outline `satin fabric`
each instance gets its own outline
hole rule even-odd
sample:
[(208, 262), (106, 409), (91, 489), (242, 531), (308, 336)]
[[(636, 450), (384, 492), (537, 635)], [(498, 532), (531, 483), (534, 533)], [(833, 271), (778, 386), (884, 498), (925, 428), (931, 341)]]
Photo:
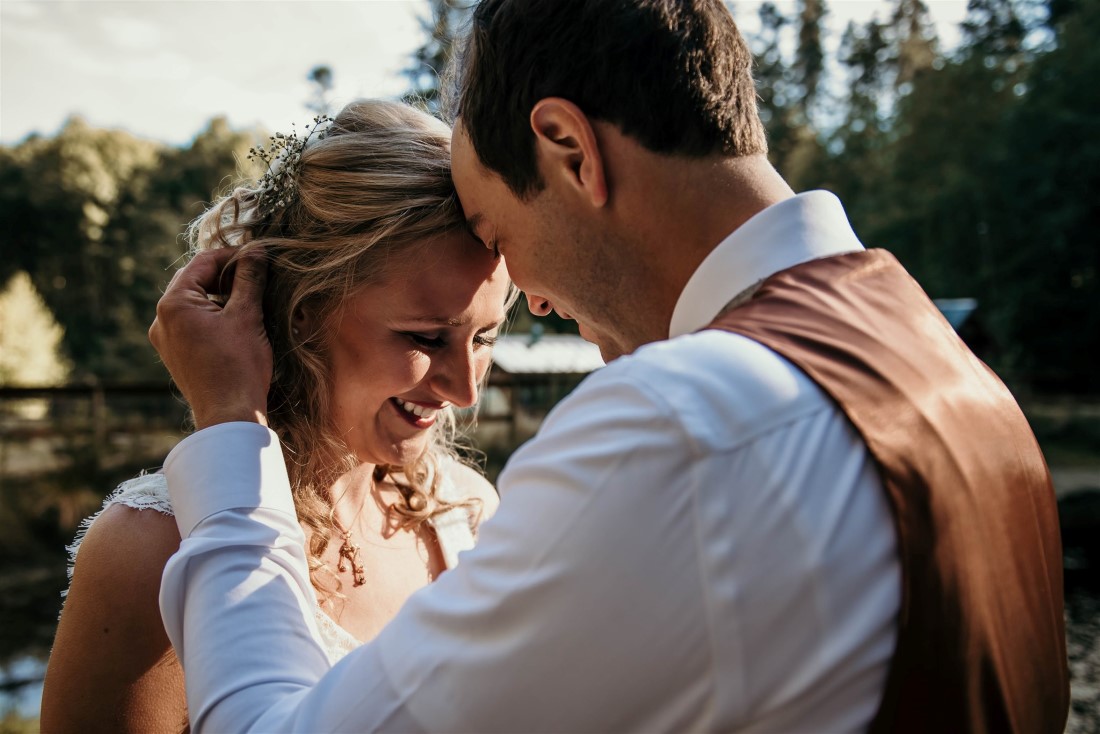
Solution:
[(895, 520), (902, 571), (902, 593), (897, 642), (883, 700), (871, 728), (875, 732), (1063, 732), (1069, 703), (1063, 610), (1062, 556), (1055, 498), (1048, 468), (1026, 419), (1005, 385), (965, 346), (926, 295), (891, 254), (881, 249), (828, 257), (792, 267), (765, 280), (749, 302), (718, 317), (709, 327), (740, 334), (767, 346), (799, 367), (839, 404), (866, 443), (879, 467)]

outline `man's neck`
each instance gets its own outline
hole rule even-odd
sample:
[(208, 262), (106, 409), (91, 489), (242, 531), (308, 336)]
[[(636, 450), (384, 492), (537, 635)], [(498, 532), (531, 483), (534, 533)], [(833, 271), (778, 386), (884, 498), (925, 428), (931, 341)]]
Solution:
[(715, 157), (702, 159), (664, 158), (665, 167), (654, 166), (652, 182), (661, 204), (636, 213), (637, 230), (641, 235), (638, 245), (645, 262), (653, 264), (646, 272), (652, 281), (647, 291), (653, 298), (647, 333), (639, 336), (643, 343), (666, 338), (674, 308), (686, 284), (707, 256), (731, 233), (761, 211), (795, 194), (763, 155), (739, 158)]

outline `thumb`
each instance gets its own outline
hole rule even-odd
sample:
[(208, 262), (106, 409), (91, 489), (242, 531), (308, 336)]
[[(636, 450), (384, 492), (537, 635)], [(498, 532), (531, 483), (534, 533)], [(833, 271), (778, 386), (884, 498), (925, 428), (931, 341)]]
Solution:
[(262, 301), (268, 274), (268, 263), (262, 252), (252, 250), (244, 254), (236, 262), (231, 294), (226, 304), (226, 310), (237, 310), (259, 308)]

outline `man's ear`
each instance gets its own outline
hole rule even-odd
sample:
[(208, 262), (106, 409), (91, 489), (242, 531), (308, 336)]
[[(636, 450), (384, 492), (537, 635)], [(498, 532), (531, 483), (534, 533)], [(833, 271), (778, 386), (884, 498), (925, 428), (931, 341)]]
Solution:
[(531, 110), (530, 125), (535, 135), (536, 155), (543, 178), (560, 176), (595, 207), (602, 207), (608, 202), (608, 190), (606, 174), (598, 139), (588, 118), (581, 109), (571, 102), (561, 98), (552, 97), (539, 100)]

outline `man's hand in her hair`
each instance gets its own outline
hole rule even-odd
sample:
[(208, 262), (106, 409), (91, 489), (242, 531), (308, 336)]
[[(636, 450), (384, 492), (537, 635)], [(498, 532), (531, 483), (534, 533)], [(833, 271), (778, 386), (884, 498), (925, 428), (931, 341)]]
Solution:
[(261, 253), (249, 253), (236, 260), (230, 269), (226, 268), (235, 252), (231, 247), (202, 252), (176, 273), (157, 306), (157, 315), (149, 331), (149, 338), (193, 411), (197, 429), (232, 421), (251, 421), (266, 425), (267, 396), (272, 376), (272, 350), (264, 326), (262, 303), (268, 267)]

